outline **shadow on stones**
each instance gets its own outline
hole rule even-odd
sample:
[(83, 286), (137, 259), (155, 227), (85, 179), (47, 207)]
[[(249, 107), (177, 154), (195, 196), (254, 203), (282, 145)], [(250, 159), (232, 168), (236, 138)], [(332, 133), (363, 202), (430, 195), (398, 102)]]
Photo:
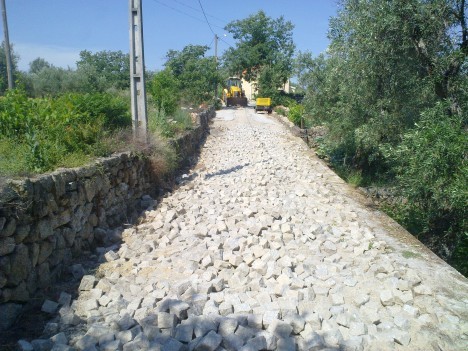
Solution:
[(239, 171), (239, 170), (250, 165), (250, 163), (246, 163), (242, 165), (240, 165), (223, 170), (218, 171), (213, 173), (210, 173), (206, 174), (204, 179), (209, 179), (216, 176), (221, 175), (223, 175)]
[[(7, 330), (0, 332), (0, 351), (18, 350), (18, 340), (22, 339), (31, 341), (35, 339), (46, 340), (60, 331), (60, 326), (57, 322), (59, 308), (52, 314), (41, 311), (44, 301), (49, 300), (58, 302), (62, 293), (69, 294), (74, 301), (79, 297), (79, 286), (83, 275), (95, 275), (99, 266), (106, 261), (104, 255), (111, 250), (118, 251), (122, 243), (122, 234), (124, 230), (138, 224), (144, 217), (146, 211), (154, 209), (163, 197), (167, 196), (175, 189), (184, 183), (183, 175), (195, 167), (199, 160), (201, 149), (210, 133), (209, 128), (200, 139), (199, 143), (193, 146), (190, 154), (185, 154), (178, 167), (170, 176), (163, 180), (159, 179), (159, 188), (152, 194), (156, 199), (142, 199), (139, 206), (135, 210), (136, 215), (129, 217), (122, 213), (121, 222), (106, 230), (102, 233), (101, 238), (96, 238), (96, 242), (64, 265), (62, 269), (52, 273), (54, 282), (47, 287), (38, 291), (26, 304), (22, 305), (22, 309), (13, 325)], [(72, 269), (81, 266), (80, 272), (76, 273)], [(111, 236), (112, 240), (105, 242)]]
[(292, 351), (301, 350), (318, 350), (337, 351), (345, 349), (340, 344), (342, 340), (333, 335), (322, 336), (315, 332), (311, 332), (304, 337), (292, 332), (292, 327), (289, 323), (279, 320), (274, 320), (267, 326), (262, 326), (262, 321), (257, 319), (258, 316), (251, 314), (234, 314), (226, 316), (216, 315), (199, 315), (197, 304), (193, 305), (187, 310), (182, 310), (182, 314), (178, 316), (177, 306), (186, 302), (180, 300), (173, 299), (162, 301), (159, 312), (151, 313), (138, 322), (127, 314), (117, 323), (121, 327), (119, 331), (106, 328), (100, 331), (101, 335), (113, 335), (114, 339), (106, 343), (99, 344), (99, 337), (90, 338), (86, 347), (91, 348), (100, 346), (104, 349), (112, 344), (115, 350), (147, 350), (176, 351), (201, 350), (213, 351), (218, 350), (243, 350), (247, 351), (274, 350)]
[[(268, 320), (268, 324), (262, 321), (262, 315), (244, 314), (232, 314), (225, 316), (215, 314), (203, 315), (203, 305), (202, 301), (207, 302), (207, 294), (202, 299), (200, 294), (195, 294), (184, 301), (177, 299), (165, 299), (158, 302), (153, 312), (148, 313), (144, 318), (138, 320), (129, 314), (124, 314), (114, 321), (105, 323), (103, 318), (90, 318), (86, 321), (81, 320), (79, 325), (67, 330), (70, 326), (61, 325), (62, 329), (69, 335), (76, 333), (80, 335), (75, 341), (74, 347), (81, 350), (148, 350), (171, 351), (205, 350), (209, 351), (222, 350), (281, 350), (285, 351), (308, 350), (319, 350), (336, 351), (346, 349), (341, 343), (343, 341), (340, 334), (326, 332), (321, 335), (312, 331), (298, 335), (304, 328), (304, 318), (297, 314), (289, 314), (285, 318), (288, 322), (277, 319)], [(49, 349), (54, 346), (52, 341), (43, 339), (43, 345), (47, 345)]]

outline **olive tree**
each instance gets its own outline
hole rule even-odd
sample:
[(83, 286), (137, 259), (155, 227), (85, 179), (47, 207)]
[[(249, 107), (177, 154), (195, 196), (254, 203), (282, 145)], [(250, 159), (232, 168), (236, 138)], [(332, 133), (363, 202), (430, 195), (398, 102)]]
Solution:
[(224, 29), (231, 33), (236, 41), (235, 47), (230, 48), (224, 53), (223, 60), (225, 65), (229, 73), (238, 75), (250, 82), (259, 80), (259, 86), (261, 90), (265, 90), (271, 92), (282, 87), (291, 76), (293, 65), (293, 57), (295, 46), (292, 38), (294, 26), (290, 21), (286, 21), (282, 16), (276, 19), (268, 17), (263, 11), (259, 12), (242, 20), (237, 20), (229, 23)]
[(189, 103), (194, 103), (199, 104), (211, 100), (213, 96), (215, 82), (220, 80), (214, 57), (205, 57), (208, 46), (194, 45), (187, 45), (182, 51), (170, 50), (166, 56), (167, 60), (165, 66), (173, 75), (177, 81), (182, 99)]

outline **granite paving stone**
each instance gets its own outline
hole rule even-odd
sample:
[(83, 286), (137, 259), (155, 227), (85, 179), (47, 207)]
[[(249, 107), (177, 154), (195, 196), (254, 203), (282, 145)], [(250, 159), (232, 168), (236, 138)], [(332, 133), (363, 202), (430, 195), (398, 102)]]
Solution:
[(197, 161), (177, 188), (155, 200), (139, 221), (122, 231), (120, 243), (96, 249), (96, 256), (101, 258), (95, 274), (86, 274), (82, 265), (73, 265), (68, 269), (75, 279), (81, 279), (77, 298), (62, 294), (57, 302), (49, 301), (42, 308), (48, 313), (58, 313), (57, 330), (50, 339), (18, 342), (19, 349), (64, 348), (79, 350), (207, 350), (212, 351), (233, 350), (465, 350), (468, 340), (468, 283), (452, 269), (424, 250), (420, 257), (404, 258), (403, 251), (418, 251), (411, 236), (380, 212), (369, 206), (357, 189), (352, 189), (327, 167), (301, 139), (295, 137), (273, 117), (265, 114), (255, 114), (252, 108), (234, 107), (218, 111)]

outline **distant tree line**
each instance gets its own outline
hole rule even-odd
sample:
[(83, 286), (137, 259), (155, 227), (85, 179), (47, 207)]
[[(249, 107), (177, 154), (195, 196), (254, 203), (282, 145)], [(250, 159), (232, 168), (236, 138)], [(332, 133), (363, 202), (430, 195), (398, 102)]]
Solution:
[(110, 89), (115, 89), (120, 90), (129, 88), (129, 56), (119, 51), (103, 51), (92, 53), (86, 50), (80, 51), (80, 57), (76, 64), (76, 69), (56, 67), (46, 61), (42, 58), (38, 58), (31, 62), (29, 71), (23, 75), (22, 80), (23, 86), (30, 95), (36, 97), (61, 95), (66, 92), (104, 92)]

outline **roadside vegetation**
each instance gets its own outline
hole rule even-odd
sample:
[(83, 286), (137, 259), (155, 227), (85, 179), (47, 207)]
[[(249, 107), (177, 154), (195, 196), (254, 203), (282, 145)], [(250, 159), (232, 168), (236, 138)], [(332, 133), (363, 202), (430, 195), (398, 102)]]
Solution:
[(141, 152), (143, 148), (152, 148), (157, 169), (170, 171), (175, 166), (176, 156), (165, 139), (176, 137), (192, 128), (191, 110), (212, 100), (215, 74), (213, 58), (204, 58), (207, 46), (189, 46), (180, 52), (170, 51), (167, 55), (166, 70), (148, 73), (148, 114), (151, 145), (143, 145), (133, 140), (131, 126), (129, 83), (129, 56), (121, 52), (105, 51), (94, 53), (82, 50), (76, 69), (57, 68), (40, 57), (32, 61), (28, 72), (22, 72), (17, 69), (18, 56), (13, 53), (14, 76), (17, 89), (7, 91), (5, 55), (2, 45), (0, 51), (0, 127), (0, 178), (24, 176), (50, 171), (60, 167), (75, 167), (84, 165), (97, 157), (109, 156), (113, 153), (129, 150)]
[(106, 156), (118, 147), (118, 143), (113, 138), (119, 130), (127, 128), (131, 125), (131, 120), (128, 110), (128, 104), (120, 98), (104, 93), (89, 93), (85, 94), (69, 93), (57, 97), (29, 98), (23, 90), (8, 91), (5, 96), (0, 98), (0, 170), (3, 175), (10, 176), (48, 171), (61, 166), (77, 166), (87, 162), (93, 157)]
[(298, 53), (296, 61), (296, 71), (300, 87), (305, 91), (304, 114), (313, 126), (325, 126), (329, 132), (319, 142), (319, 150), (342, 176), (360, 186), (376, 185), (390, 190), (403, 201), (385, 205), (384, 209), (433, 250), (464, 274), (468, 275), (468, 229), (467, 225), (468, 175), (467, 160), (468, 74), (468, 33), (466, 23), (466, 4), (465, 0), (405, 1), (382, 2), (377, 0), (357, 1), (343, 0), (336, 18), (331, 19), (329, 33), (331, 43), (327, 53), (314, 57), (309, 53)]

